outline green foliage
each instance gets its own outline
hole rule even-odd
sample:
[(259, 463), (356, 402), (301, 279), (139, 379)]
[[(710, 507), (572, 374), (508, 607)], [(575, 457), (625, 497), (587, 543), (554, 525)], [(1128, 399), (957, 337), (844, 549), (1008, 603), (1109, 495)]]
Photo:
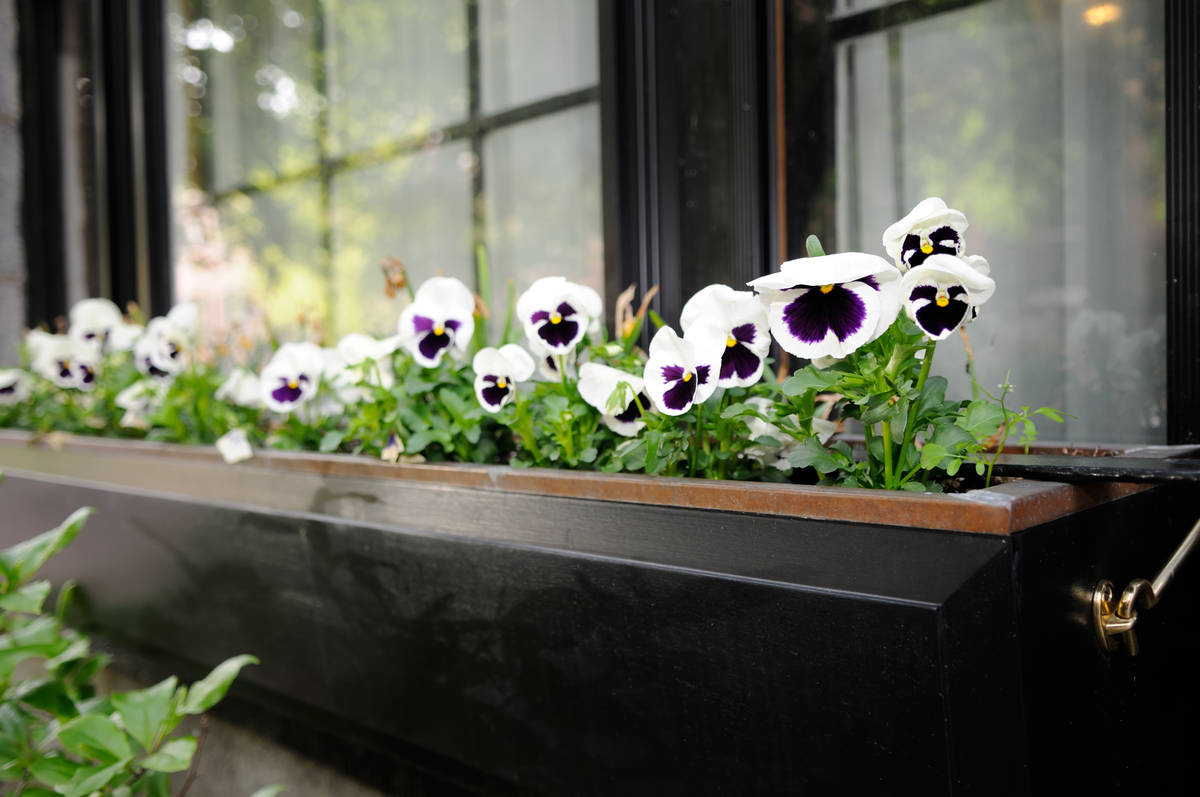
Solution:
[[(54, 614), (43, 613), (51, 588), (49, 580), (32, 580), (44, 564), (74, 539), (93, 510), (80, 508), (56, 528), (0, 552), (0, 777), (6, 793), (26, 797), (42, 795), (170, 795), (169, 774), (193, 769), (200, 744), (194, 736), (172, 737), (184, 716), (206, 712), (223, 697), (242, 668), (258, 661), (247, 655), (230, 658), (188, 689), (173, 676), (151, 687), (99, 697), (94, 682), (108, 661), (106, 655), (91, 653), (89, 638), (64, 624), (62, 619), (74, 588), (69, 583), (60, 589)], [(14, 668), (24, 661), (23, 671), (37, 671), (15, 679)], [(268, 787), (255, 794), (276, 795), (281, 787)]]

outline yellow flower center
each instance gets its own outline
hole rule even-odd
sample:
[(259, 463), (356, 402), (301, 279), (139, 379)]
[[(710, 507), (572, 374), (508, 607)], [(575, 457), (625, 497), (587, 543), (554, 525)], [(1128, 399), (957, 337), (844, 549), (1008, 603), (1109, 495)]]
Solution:
[(692, 373), (689, 371), (685, 371), (682, 377), (682, 382), (689, 382), (692, 377)]
[(444, 334), (444, 326), (440, 325), (434, 327), (434, 334), (440, 336)]
[(732, 348), (737, 344), (737, 340), (733, 337), (729, 336), (726, 341), (727, 348)]
[(295, 379), (288, 379), (287, 385), (289, 389), (296, 389), (298, 386), (298, 381)]
[(945, 294), (941, 294), (936, 297), (936, 303), (938, 307), (946, 307), (949, 303), (949, 298)]
[(560, 324), (563, 318), (561, 314), (555, 311), (549, 318), (551, 324)]
[(502, 377), (496, 381), (496, 386), (503, 389), (507, 387), (507, 383), (506, 379)]
[(834, 286), (833, 284), (828, 284), (820, 286), (820, 291), (824, 294), (828, 294), (833, 290)]
[(928, 255), (933, 252), (933, 245), (931, 241), (927, 240), (922, 240), (920, 249), (922, 253)]

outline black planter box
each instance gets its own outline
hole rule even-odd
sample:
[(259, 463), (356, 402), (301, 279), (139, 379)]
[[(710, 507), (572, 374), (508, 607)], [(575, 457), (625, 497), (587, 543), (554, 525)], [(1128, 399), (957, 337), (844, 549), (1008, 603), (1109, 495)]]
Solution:
[(469, 790), (570, 794), (1010, 794), (1104, 785), (1141, 789), (1185, 771), (1187, 740), (1164, 730), (1200, 707), (1195, 677), (1197, 569), (1187, 564), (1165, 598), (1139, 622), (1141, 656), (1102, 653), (1089, 627), (1090, 593), (1096, 581), (1152, 577), (1190, 525), (1196, 506), (1186, 488), (1015, 482), (961, 496), (889, 495), (868, 491), (448, 466), (393, 466), (345, 457), (272, 454), (227, 467), (210, 452), (162, 445), (70, 439), (57, 450), (17, 433), (0, 433), (0, 501), (5, 545), (54, 525), (79, 504), (98, 512), (48, 575), (79, 581), (93, 617), (119, 648), (167, 666), (210, 666), (228, 655), (250, 651), (261, 659), (234, 691), (245, 703), (403, 759)]

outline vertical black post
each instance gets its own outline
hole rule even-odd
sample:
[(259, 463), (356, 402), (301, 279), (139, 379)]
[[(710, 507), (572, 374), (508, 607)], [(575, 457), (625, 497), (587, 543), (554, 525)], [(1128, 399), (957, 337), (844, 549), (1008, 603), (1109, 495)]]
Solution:
[(144, 151), (145, 204), (150, 308), (156, 313), (164, 313), (174, 302), (172, 254), (170, 237), (172, 218), (168, 153), (168, 135), (166, 81), (168, 67), (166, 53), (167, 33), (162, 0), (141, 0), (141, 36)]
[(662, 2), (634, 1), (601, 6), (602, 79), (601, 88), (606, 166), (605, 209), (615, 220), (606, 219), (606, 247), (620, 254), (620, 262), (621, 284), (636, 281), (643, 292), (656, 283), (661, 291), (655, 305), (672, 322), (690, 293), (714, 280), (735, 285), (767, 271), (772, 249), (771, 216), (776, 203), (771, 191), (771, 81), (766, 56), (775, 18), (772, 0)]
[(1166, 61), (1167, 293), (1167, 431), (1169, 444), (1200, 443), (1200, 415), (1195, 411), (1200, 403), (1200, 6), (1192, 0), (1167, 0), (1165, 19)]
[(19, 0), (18, 13), (21, 98), (22, 105), (21, 132), (24, 155), (23, 172), (22, 222), (26, 261), (26, 323), (31, 326), (51, 321), (65, 312), (63, 201), (61, 180), (62, 138), (58, 93), (59, 73), (58, 62), (61, 19), (58, 3), (41, 0)]
[[(484, 190), (483, 133), (477, 122), (482, 112), (482, 97), (481, 74), (482, 67), (480, 10), (477, 0), (469, 0), (466, 4), (468, 43), (467, 53), (468, 99), (468, 117), (471, 127), (470, 146), (473, 159), (472, 174), (472, 255), (476, 258), (472, 268), (476, 278), (476, 289), (481, 290), (484, 286), (480, 284), (478, 254), (486, 243), (486, 224)], [(492, 302), (493, 296), (484, 296), (484, 302)]]
[(121, 307), (133, 300), (149, 313), (164, 313), (171, 304), (170, 213), (167, 161), (165, 77), (165, 33), (162, 0), (94, 0), (89, 4), (92, 18), (91, 41), (94, 107), (93, 118), (94, 208), (97, 213), (94, 244), (98, 269), (96, 293), (112, 299)]

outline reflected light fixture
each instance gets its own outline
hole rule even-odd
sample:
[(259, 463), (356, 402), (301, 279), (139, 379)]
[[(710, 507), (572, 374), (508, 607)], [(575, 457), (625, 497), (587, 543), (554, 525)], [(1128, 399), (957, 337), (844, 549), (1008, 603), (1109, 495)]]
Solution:
[(1084, 19), (1087, 24), (1094, 27), (1101, 26), (1110, 23), (1119, 19), (1122, 15), (1123, 10), (1120, 6), (1114, 3), (1105, 3), (1092, 6), (1084, 10)]

